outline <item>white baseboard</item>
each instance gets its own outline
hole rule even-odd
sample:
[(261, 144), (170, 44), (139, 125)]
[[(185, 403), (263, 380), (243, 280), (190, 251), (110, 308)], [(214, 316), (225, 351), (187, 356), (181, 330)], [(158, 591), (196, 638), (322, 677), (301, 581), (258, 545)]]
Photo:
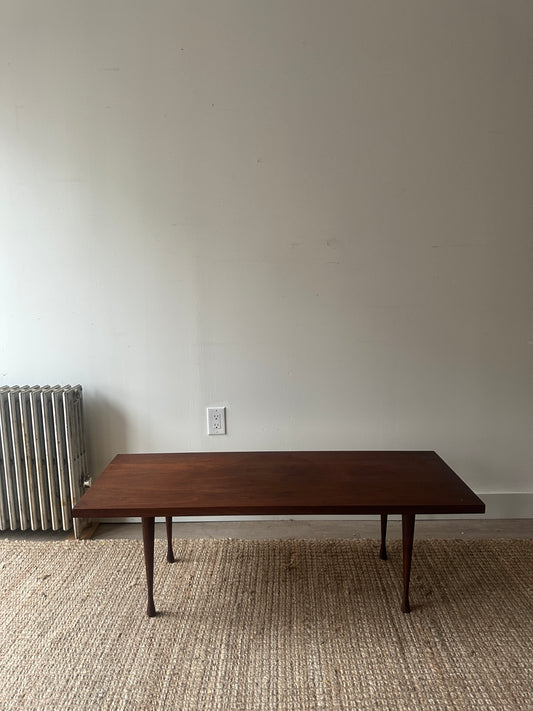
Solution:
[[(533, 518), (533, 493), (504, 493), (494, 494), (478, 494), (486, 505), (486, 514), (434, 515), (418, 515), (418, 520), (457, 519), (516, 519)], [(348, 516), (328, 515), (286, 516), (272, 515), (270, 516), (213, 516), (179, 517), (180, 522), (214, 522), (291, 520), (375, 520), (379, 516)], [(103, 523), (113, 521), (119, 523), (139, 522), (139, 518), (127, 517), (128, 518), (101, 519)], [(157, 518), (156, 522), (164, 522), (164, 518)], [(391, 519), (398, 518), (391, 515)]]

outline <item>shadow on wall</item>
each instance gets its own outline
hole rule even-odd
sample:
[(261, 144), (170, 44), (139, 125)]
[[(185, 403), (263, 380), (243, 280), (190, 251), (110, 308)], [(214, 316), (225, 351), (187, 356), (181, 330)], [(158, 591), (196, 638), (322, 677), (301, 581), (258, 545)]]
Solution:
[(88, 465), (90, 477), (96, 478), (115, 455), (119, 453), (127, 452), (127, 421), (124, 412), (115, 405), (112, 400), (98, 392), (84, 393), (84, 408), (85, 434), (88, 451)]

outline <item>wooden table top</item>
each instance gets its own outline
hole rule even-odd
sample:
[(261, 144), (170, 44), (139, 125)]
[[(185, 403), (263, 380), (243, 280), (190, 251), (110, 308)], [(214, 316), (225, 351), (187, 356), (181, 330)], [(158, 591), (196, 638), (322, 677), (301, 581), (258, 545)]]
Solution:
[(74, 517), (247, 515), (373, 514), (430, 513), (439, 514), (483, 513), (486, 506), (434, 451), (331, 451), (299, 452), (215, 452), (168, 454), (118, 454), (73, 508)]

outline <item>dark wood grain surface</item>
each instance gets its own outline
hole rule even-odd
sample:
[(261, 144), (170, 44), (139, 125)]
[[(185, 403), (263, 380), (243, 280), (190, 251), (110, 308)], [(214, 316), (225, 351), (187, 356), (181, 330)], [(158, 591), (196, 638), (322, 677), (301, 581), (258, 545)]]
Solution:
[(483, 513), (486, 506), (434, 451), (316, 452), (236, 452), (161, 454), (118, 454), (75, 506), (72, 514), (76, 517), (240, 515), (297, 514), (320, 514)]

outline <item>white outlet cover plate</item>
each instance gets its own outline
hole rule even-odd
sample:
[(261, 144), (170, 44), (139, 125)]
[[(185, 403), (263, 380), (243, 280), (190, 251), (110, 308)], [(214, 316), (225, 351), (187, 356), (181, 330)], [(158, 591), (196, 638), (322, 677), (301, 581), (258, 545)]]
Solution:
[(207, 407), (207, 431), (208, 435), (226, 435), (226, 407)]

